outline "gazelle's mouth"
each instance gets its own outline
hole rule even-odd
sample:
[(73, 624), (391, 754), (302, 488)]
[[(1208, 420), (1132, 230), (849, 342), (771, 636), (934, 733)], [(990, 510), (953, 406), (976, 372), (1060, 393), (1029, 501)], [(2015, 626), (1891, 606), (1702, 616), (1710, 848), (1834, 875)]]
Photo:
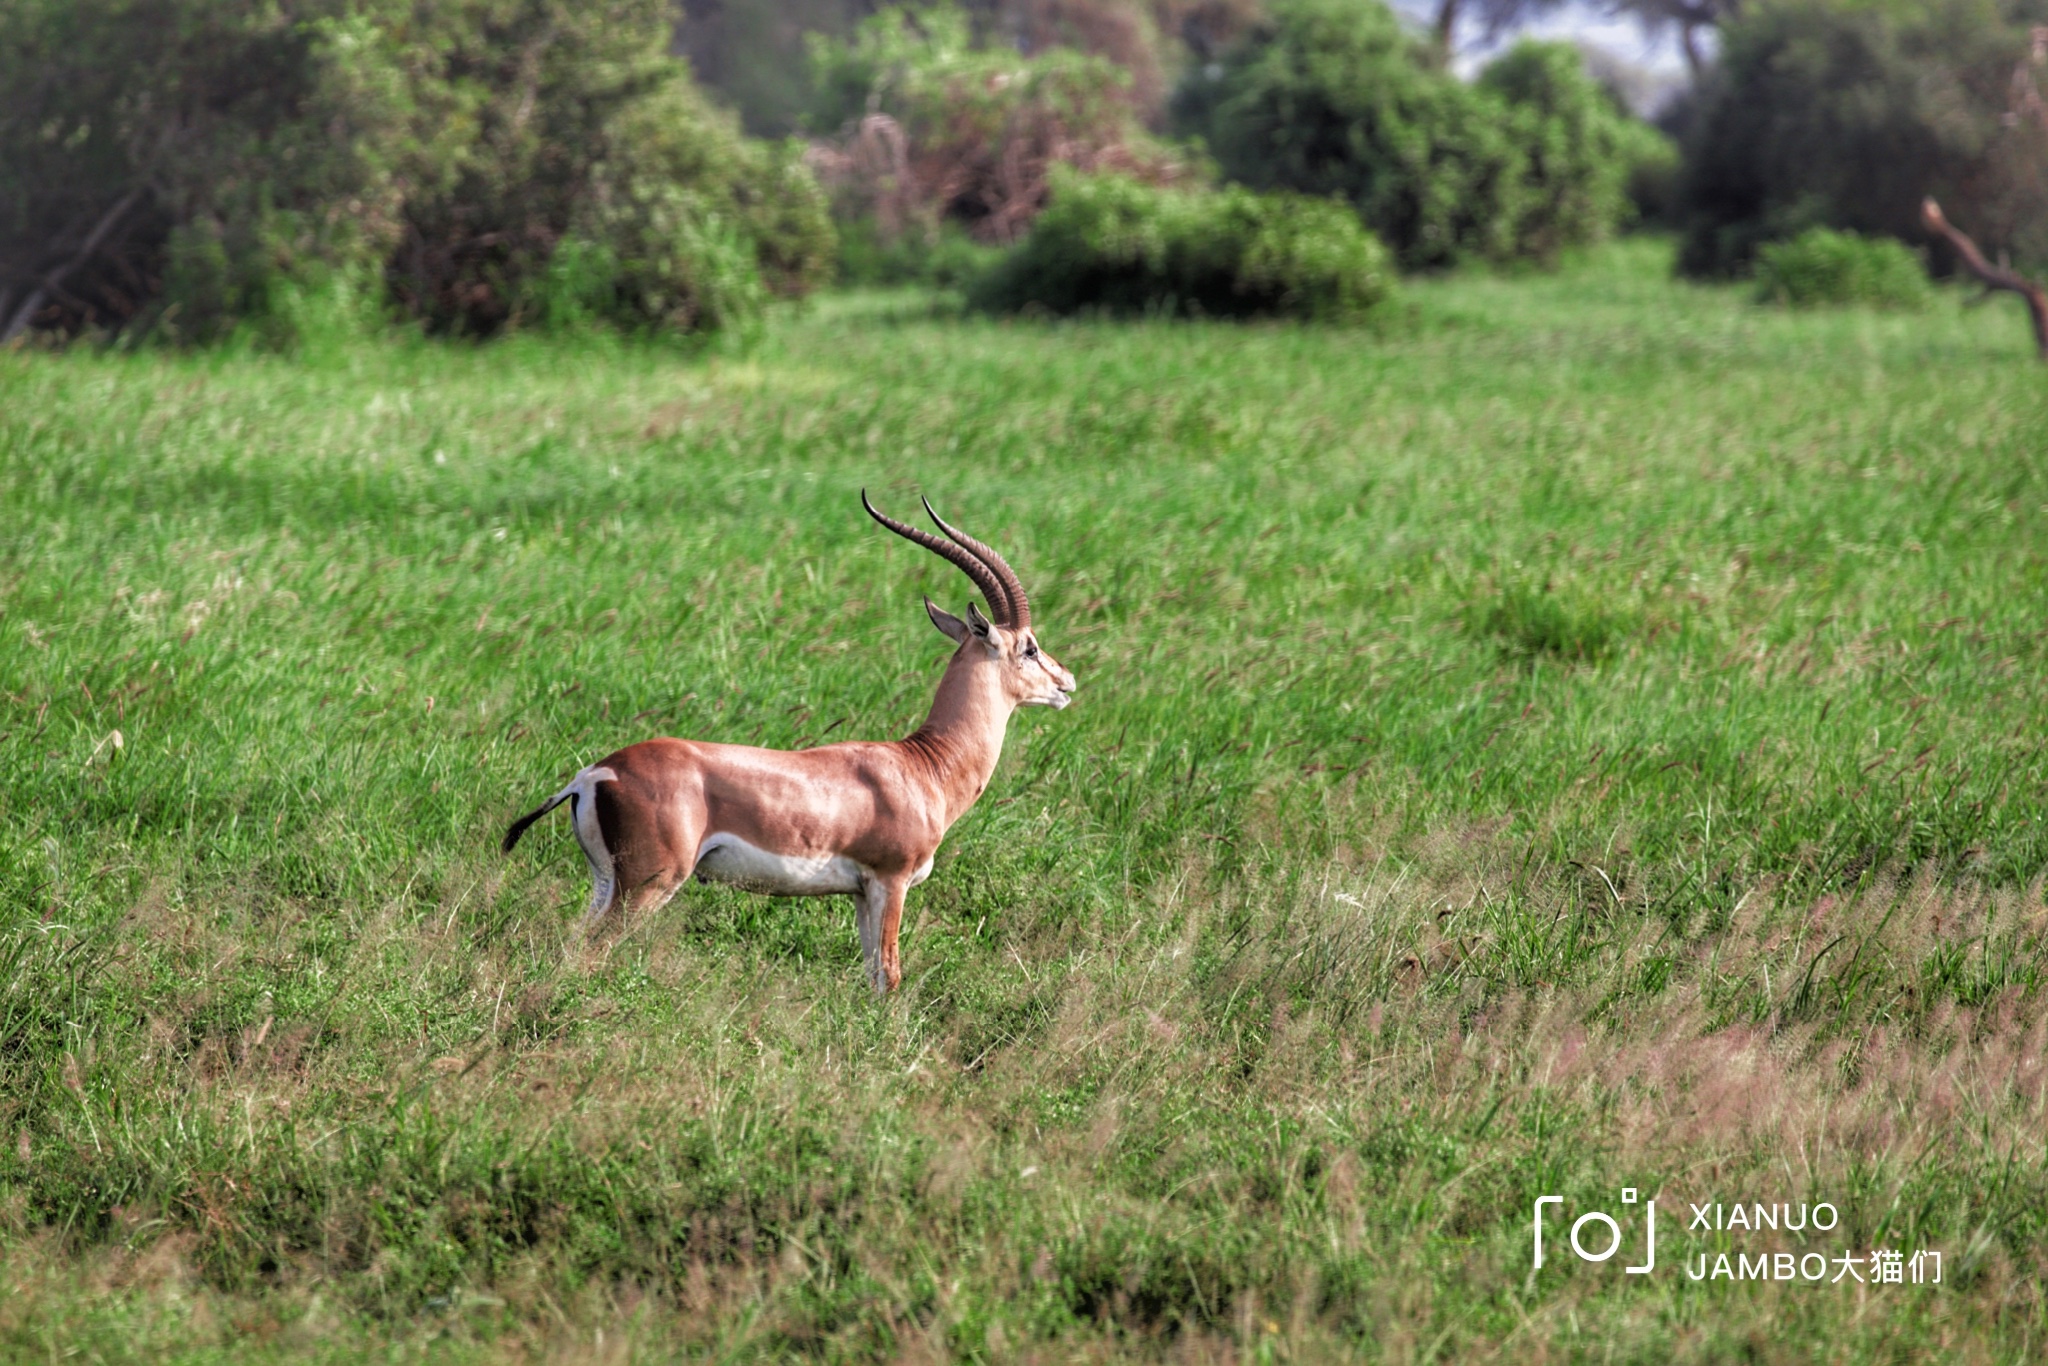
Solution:
[(1065, 690), (1055, 689), (1051, 697), (1047, 700), (1047, 704), (1056, 709), (1064, 709), (1072, 700), (1070, 693)]

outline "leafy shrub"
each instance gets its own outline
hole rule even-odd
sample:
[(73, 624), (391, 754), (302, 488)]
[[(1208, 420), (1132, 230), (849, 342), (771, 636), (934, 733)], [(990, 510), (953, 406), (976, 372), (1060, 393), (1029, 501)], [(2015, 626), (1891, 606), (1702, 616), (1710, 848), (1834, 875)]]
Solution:
[(1913, 309), (1925, 306), (1931, 292), (1923, 265), (1915, 254), (1895, 239), (1871, 239), (1852, 233), (1813, 227), (1790, 241), (1765, 245), (1758, 250), (1756, 268), (1757, 296), (1760, 300), (1798, 307), (1835, 304), (1863, 304), (1883, 308)]
[(1086, 177), (1058, 171), (1052, 201), (1024, 241), (970, 290), (974, 304), (994, 311), (1011, 311), (1034, 306), (1063, 314), (1091, 308), (1114, 312), (1180, 311), (1211, 316), (1271, 315), (1340, 320), (1363, 315), (1387, 296), (1394, 272), (1386, 250), (1342, 204), (1287, 193), (1259, 194), (1238, 186), (1214, 192), (1149, 186), (1117, 176)]
[(615, 270), (610, 290), (580, 290), (576, 312), (626, 326), (717, 328), (753, 315), (767, 288), (797, 294), (821, 282), (831, 266), (832, 240), (823, 197), (790, 152), (748, 143), (732, 118), (712, 109), (687, 82), (681, 65), (664, 55), (671, 16), (665, 0), (468, 0), (472, 19), (439, 44), (442, 84), (464, 93), (474, 133), (451, 161), (440, 187), (408, 199), (402, 240), (386, 273), (394, 297), (436, 329), (482, 334), (557, 310), (532, 311), (537, 288), (558, 289), (564, 275), (548, 265), (564, 242), (577, 242), (575, 275), (604, 262)]
[(1205, 138), (1227, 175), (1248, 185), (1344, 197), (1411, 269), (1447, 265), (1466, 257), (1550, 260), (1565, 247), (1603, 237), (1628, 217), (1627, 182), (1631, 166), (1655, 152), (1656, 133), (1632, 124), (1585, 72), (1576, 52), (1555, 45), (1523, 44), (1471, 86), (1443, 71), (1428, 47), (1377, 0), (1287, 0), (1220, 64), (1191, 73), (1176, 106), (1181, 127)]
[(805, 43), (812, 34), (846, 35), (872, 8), (855, 0), (680, 0), (676, 41), (696, 80), (722, 104), (737, 111), (750, 133), (784, 137), (801, 131), (814, 97)]
[(1630, 216), (1634, 226), (1675, 227), (1679, 180), (1682, 165), (1679, 149), (1670, 137), (1652, 128), (1658, 135), (1653, 142), (1645, 142), (1638, 149), (1630, 165), (1626, 189), (1630, 205)]
[(626, 106), (606, 131), (606, 155), (590, 168), (586, 189), (574, 205), (560, 250), (573, 247), (580, 261), (606, 263), (609, 277), (594, 291), (585, 291), (587, 314), (618, 326), (716, 330), (749, 322), (770, 295), (798, 297), (828, 280), (837, 250), (824, 193), (802, 165), (797, 147), (740, 138), (731, 118), (709, 108), (689, 84), (671, 80), (660, 91)]
[(1565, 43), (1523, 41), (1483, 70), (1477, 84), (1482, 92), (1498, 95), (1511, 111), (1507, 126), (1523, 159), (1522, 178), (1514, 199), (1513, 255), (1550, 262), (1565, 248), (1596, 241), (1637, 216), (1635, 194), (1652, 195), (1655, 176), (1675, 161), (1675, 148), (1661, 132), (1618, 109), (1613, 96), (1591, 77), (1579, 52)]
[(1181, 125), (1204, 136), (1227, 176), (1256, 188), (1340, 196), (1348, 201), (1409, 268), (1446, 265), (1465, 255), (1504, 256), (1511, 253), (1511, 194), (1522, 167), (1493, 101), (1434, 67), (1422, 44), (1377, 0), (1295, 0), (1276, 6), (1269, 21), (1214, 66), (1193, 73), (1179, 103)]
[[(793, 151), (749, 143), (693, 93), (682, 65), (662, 53), (671, 20), (666, 0), (452, 0), (432, 7), (396, 0), (23, 0), (0, 13), (0, 253), (0, 330), (18, 322), (63, 334), (158, 324), (162, 335), (203, 341), (242, 327), (281, 345), (347, 311), (366, 320), (387, 300), (436, 328), (481, 333), (546, 312), (535, 301), (574, 274), (584, 311), (613, 322), (687, 328), (718, 326), (755, 308), (764, 291), (802, 293), (829, 271), (833, 240), (822, 194)], [(599, 265), (616, 270), (607, 290), (584, 286)], [(582, 245), (560, 271), (552, 258), (571, 239)]]
[(960, 223), (942, 223), (931, 235), (885, 237), (871, 216), (849, 220), (840, 225), (839, 280), (855, 286), (880, 286), (917, 284), (941, 288), (961, 288), (987, 271), (1005, 254), (1002, 247), (975, 241)]
[(1006, 48), (976, 46), (965, 14), (943, 5), (915, 13), (888, 8), (863, 24), (849, 42), (817, 41), (813, 47), (814, 76), (820, 94), (812, 125), (834, 135), (813, 145), (810, 163), (832, 189), (843, 217), (871, 220), (881, 241), (936, 241), (941, 223), (957, 223), (982, 242), (1007, 243), (1023, 232), (1048, 200), (1050, 170), (1059, 164), (1164, 183), (1185, 176), (1185, 165), (1140, 128), (1129, 80), (1104, 58), (1055, 47), (1028, 57)]
[(2043, 103), (2029, 26), (2048, 19), (2042, 0), (1775, 0), (1746, 8), (1725, 30), (1723, 54), (1686, 142), (1678, 208), (1686, 230), (1679, 266), (1690, 274), (1727, 276), (1746, 271), (1760, 246), (1820, 225), (1919, 242), (1918, 205), (1930, 194), (1989, 251), (2007, 251), (2021, 266), (2048, 266), (2048, 109)]
[(181, 335), (205, 340), (245, 317), (261, 317), (280, 282), (316, 283), (330, 269), (368, 266), (394, 241), (404, 186), (446, 149), (417, 119), (397, 56), (373, 14), (341, 0), (305, 0), (289, 18), (261, 0), (19, 0), (0, 11), (0, 249), (0, 331), (18, 323), (66, 332), (115, 329), (137, 318), (169, 313)]
[[(806, 63), (807, 45), (819, 36), (843, 40), (879, 8), (872, 0), (681, 0), (682, 22), (676, 38), (698, 82), (740, 113), (748, 131), (761, 135), (785, 135), (807, 128), (828, 133), (865, 110), (836, 107), (822, 123), (817, 121), (817, 73)], [(1150, 125), (1159, 115), (1173, 75), (1190, 59), (1204, 60), (1250, 20), (1261, 0), (966, 0), (963, 6), (982, 41), (1029, 54), (1065, 49), (1103, 58), (1126, 76), (1126, 91), (1142, 122)]]

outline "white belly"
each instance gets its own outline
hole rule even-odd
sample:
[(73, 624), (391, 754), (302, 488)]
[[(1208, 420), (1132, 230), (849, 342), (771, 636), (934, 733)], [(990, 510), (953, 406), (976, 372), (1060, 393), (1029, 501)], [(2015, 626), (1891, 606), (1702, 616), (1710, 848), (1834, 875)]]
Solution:
[(854, 894), (861, 888), (862, 870), (853, 861), (841, 855), (808, 858), (777, 855), (722, 831), (708, 836), (700, 846), (693, 875), (700, 881), (724, 883), (757, 893), (780, 896)]

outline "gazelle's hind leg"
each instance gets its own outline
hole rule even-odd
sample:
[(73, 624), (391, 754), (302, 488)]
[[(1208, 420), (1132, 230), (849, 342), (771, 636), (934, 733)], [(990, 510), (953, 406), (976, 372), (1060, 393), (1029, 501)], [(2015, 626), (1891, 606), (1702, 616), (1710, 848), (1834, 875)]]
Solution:
[(693, 871), (702, 820), (700, 813), (647, 801), (621, 802), (607, 785), (598, 790), (593, 812), (603, 848), (609, 851), (611, 874), (609, 886), (598, 880), (583, 926), (592, 939), (619, 927), (638, 914), (658, 909), (669, 901)]
[(586, 929), (600, 922), (619, 902), (621, 889), (618, 862), (613, 851), (618, 847), (616, 838), (609, 838), (599, 807), (611, 805), (611, 795), (606, 789), (617, 780), (611, 768), (594, 767), (579, 774), (569, 793), (572, 830), (584, 854), (592, 880), (592, 893), (585, 921)]
[(582, 923), (585, 935), (594, 935), (598, 929), (617, 908), (624, 897), (616, 878), (597, 878), (594, 871), (594, 883), (591, 898)]
[[(615, 919), (614, 928), (622, 928), (627, 922), (658, 910), (669, 902), (689, 877), (687, 871), (676, 873), (664, 872), (621, 894), (618, 901), (623, 912)], [(594, 911), (586, 922), (587, 931), (593, 935), (599, 933), (605, 924), (605, 915)]]

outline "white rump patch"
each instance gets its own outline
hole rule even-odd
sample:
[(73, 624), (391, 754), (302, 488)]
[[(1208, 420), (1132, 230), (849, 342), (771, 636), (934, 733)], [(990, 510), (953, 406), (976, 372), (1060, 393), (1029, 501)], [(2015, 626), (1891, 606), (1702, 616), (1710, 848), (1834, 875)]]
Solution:
[(616, 773), (607, 766), (593, 766), (580, 771), (554, 801), (572, 797), (573, 829), (585, 856), (594, 882), (589, 910), (594, 916), (610, 907), (616, 890), (616, 875), (613, 856), (604, 843), (594, 803), (595, 784), (601, 781), (616, 781)]
[(864, 876), (860, 867), (844, 855), (805, 858), (773, 854), (729, 833), (719, 832), (709, 835), (700, 846), (693, 874), (699, 881), (724, 883), (749, 891), (776, 896), (804, 896), (858, 893)]

